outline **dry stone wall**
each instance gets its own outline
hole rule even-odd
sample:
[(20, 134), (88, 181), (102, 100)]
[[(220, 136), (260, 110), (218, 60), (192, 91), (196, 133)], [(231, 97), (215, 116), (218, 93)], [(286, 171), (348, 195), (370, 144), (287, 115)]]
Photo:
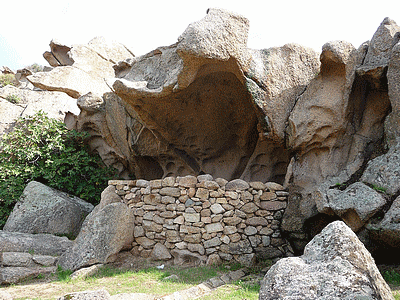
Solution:
[(281, 218), (287, 205), (287, 193), (282, 186), (276, 183), (248, 182), (238, 179), (229, 181), (219, 178), (214, 180), (211, 175), (201, 175), (197, 176), (172, 177), (156, 180), (109, 180), (109, 185), (115, 186), (115, 191), (128, 206), (133, 210), (135, 217), (134, 242), (131, 252), (139, 256), (157, 259), (169, 259), (174, 257), (176, 263), (180, 263), (184, 260), (193, 260), (211, 263), (221, 260), (229, 261), (235, 260), (245, 265), (251, 265), (257, 257), (268, 259), (289, 255), (292, 251), (290, 247), (282, 237), (280, 231)]

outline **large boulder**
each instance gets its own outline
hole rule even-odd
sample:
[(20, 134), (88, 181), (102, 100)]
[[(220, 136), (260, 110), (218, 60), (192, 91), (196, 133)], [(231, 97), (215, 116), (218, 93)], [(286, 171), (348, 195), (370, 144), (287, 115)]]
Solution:
[(56, 190), (36, 181), (31, 181), (27, 185), (4, 226), (3, 231), (31, 233), (46, 233), (76, 237), (86, 216), (93, 210), (93, 205), (77, 197)]
[(97, 77), (93, 77), (81, 69), (70, 66), (63, 67), (59, 67), (55, 68), (49, 72), (38, 72), (26, 78), (36, 87), (49, 91), (56, 91), (63, 92), (73, 98), (78, 98), (81, 96), (90, 92), (95, 92), (101, 94), (111, 91), (103, 79)]
[(371, 255), (350, 228), (339, 220), (330, 224), (305, 247), (303, 256), (282, 259), (272, 266), (262, 281), (259, 297), (260, 300), (275, 299), (324, 299), (328, 300), (351, 299), (394, 299), (390, 289), (379, 272)]
[(47, 274), (54, 273), (58, 269), (54, 266), (50, 266), (52, 267), (30, 267), (32, 268), (24, 267), (4, 267), (0, 269), (0, 284), (14, 284), (23, 280), (27, 278), (36, 277), (40, 274)]
[(100, 209), (94, 209), (92, 213), (88, 215), (83, 224), (81, 230), (72, 247), (65, 252), (60, 258), (59, 265), (65, 269), (76, 270), (82, 267), (89, 266), (98, 263), (107, 263), (114, 260), (116, 255), (124, 248), (130, 248), (133, 241), (134, 219), (133, 211), (123, 203), (111, 203)]
[[(0, 265), (2, 266), (0, 269), (0, 284), (13, 284), (18, 282), (29, 277), (35, 277), (40, 274), (44, 274), (53, 273), (56, 271), (56, 265), (57, 257), (48, 255), (44, 255), (34, 254), (23, 252), (0, 252)], [(31, 248), (30, 252), (34, 252)]]
[(60, 120), (64, 120), (65, 114), (69, 112), (78, 115), (80, 112), (76, 100), (64, 93), (60, 92), (41, 91), (37, 91), (26, 89), (22, 89), (9, 85), (0, 89), (0, 98), (8, 99), (6, 98), (13, 95), (19, 99), (17, 105), (24, 109), (23, 113), (20, 114), (21, 117), (32, 115), (38, 111), (42, 110), (47, 113), (49, 117)]
[(386, 204), (386, 200), (380, 193), (360, 182), (356, 182), (343, 191), (336, 189), (330, 189), (327, 193), (328, 203), (329, 207), (333, 210), (336, 215), (340, 216), (343, 221), (355, 232), (356, 232), (378, 211)]
[(14, 232), (10, 232), (1, 230), (0, 233), (0, 253), (5, 252), (23, 252), (27, 253), (32, 252), (36, 254), (49, 255), (58, 256), (65, 252), (68, 248), (72, 247), (73, 242), (66, 237), (60, 237), (49, 234), (34, 234)]

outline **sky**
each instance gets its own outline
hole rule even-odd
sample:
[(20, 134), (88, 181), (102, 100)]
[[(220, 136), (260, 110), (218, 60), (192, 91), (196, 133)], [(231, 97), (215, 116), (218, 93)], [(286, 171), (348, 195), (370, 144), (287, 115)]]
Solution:
[(125, 45), (137, 56), (142, 55), (158, 47), (173, 44), (190, 23), (200, 20), (205, 16), (208, 8), (222, 8), (243, 15), (249, 19), (250, 25), (248, 48), (260, 49), (283, 45), (287, 43), (297, 43), (314, 49), (319, 52), (326, 41), (343, 40), (350, 42), (357, 48), (364, 42), (371, 39), (376, 30), (385, 17), (390, 17), (400, 25), (400, 0), (367, 1), (349, 0), (318, 1), (312, 0), (248, 0), (244, 1), (208, 0), (195, 1), (167, 0), (123, 0), (104, 1), (80, 0), (61, 1), (35, 0), (6, 1), (1, 5), (2, 11), (0, 21), (2, 25), (0, 31), (0, 66), (7, 66), (14, 71), (34, 63), (48, 65), (41, 54), (49, 50), (50, 40), (55, 39), (66, 45), (84, 44), (97, 36), (103, 36), (108, 40), (115, 40)]

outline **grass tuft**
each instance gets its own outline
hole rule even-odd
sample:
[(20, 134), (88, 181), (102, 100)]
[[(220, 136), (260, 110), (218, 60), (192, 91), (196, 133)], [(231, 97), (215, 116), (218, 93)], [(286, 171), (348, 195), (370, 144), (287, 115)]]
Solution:
[(58, 264), (57, 268), (56, 275), (58, 279), (58, 281), (65, 282), (69, 282), (71, 279), (70, 274), (71, 276), (72, 272), (71, 270), (65, 270), (60, 266)]
[(390, 284), (393, 284), (400, 285), (400, 275), (397, 271), (393, 270), (388, 270), (383, 272), (383, 276), (386, 282)]

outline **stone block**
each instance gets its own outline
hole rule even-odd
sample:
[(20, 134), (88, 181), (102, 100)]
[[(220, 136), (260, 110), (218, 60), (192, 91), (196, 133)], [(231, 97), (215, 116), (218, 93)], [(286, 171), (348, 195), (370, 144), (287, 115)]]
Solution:
[(282, 201), (261, 201), (260, 204), (261, 208), (265, 210), (272, 211), (274, 211), (284, 209), (287, 207), (287, 203)]
[(207, 233), (222, 232), (224, 229), (223, 225), (220, 223), (213, 223), (205, 225), (205, 229)]
[(189, 234), (185, 235), (183, 239), (185, 239), (183, 240), (189, 243), (195, 243), (193, 244), (200, 243), (201, 241), (201, 237), (202, 237), (200, 233), (196, 233), (198, 234)]
[(220, 205), (222, 204), (216, 203), (212, 205), (211, 204), (210, 210), (211, 210), (213, 214), (221, 214), (225, 212), (225, 209)]
[(248, 183), (246, 181), (239, 179), (235, 179), (227, 183), (225, 187), (226, 191), (230, 191), (245, 190), (249, 188), (250, 187)]
[(179, 197), (181, 196), (181, 192), (179, 188), (173, 187), (164, 187), (159, 190), (160, 195), (165, 196), (175, 197)]
[(231, 217), (223, 218), (223, 221), (226, 225), (233, 226), (237, 225), (242, 222), (242, 219), (236, 216)]
[(154, 260), (168, 260), (172, 258), (172, 257), (169, 251), (166, 246), (160, 243), (157, 243), (154, 247), (151, 253), (151, 258)]
[(229, 235), (233, 234), (237, 232), (237, 230), (236, 226), (225, 226), (223, 232), (224, 234)]
[(266, 183), (265, 184), (265, 188), (271, 191), (281, 191), (285, 189), (282, 185), (277, 183), (272, 182), (268, 182)]
[(155, 180), (151, 180), (150, 183), (150, 187), (153, 189), (161, 189), (163, 187), (162, 182), (163, 184), (163, 180), (159, 179)]
[(264, 201), (268, 201), (277, 199), (277, 196), (275, 192), (262, 192), (264, 193), (260, 196), (260, 200)]
[(143, 188), (149, 187), (150, 186), (150, 182), (146, 180), (140, 179), (138, 180), (136, 180), (136, 187)]
[(162, 181), (162, 187), (173, 187), (175, 183), (175, 177), (165, 177)]
[(148, 194), (150, 195), (145, 195), (143, 198), (144, 203), (150, 205), (156, 205), (160, 203), (161, 203), (161, 196), (158, 194)]
[(257, 233), (257, 229), (253, 226), (248, 226), (244, 229), (244, 233), (249, 236), (254, 235)]
[(251, 188), (258, 190), (264, 190), (266, 187), (264, 183), (260, 182), (250, 182), (249, 184)]
[(201, 221), (200, 220), (200, 214), (198, 213), (183, 213), (183, 215), (185, 222), (189, 222), (193, 223)]
[(161, 203), (164, 204), (172, 204), (176, 202), (174, 201), (176, 201), (174, 197), (168, 196), (165, 196), (161, 197)]
[(252, 202), (250, 202), (248, 203), (243, 206), (242, 206), (240, 210), (248, 214), (254, 213), (255, 212), (259, 209), (257, 205)]
[(253, 217), (248, 219), (244, 222), (248, 225), (255, 226), (266, 226), (268, 225), (268, 221), (265, 218), (261, 217)]
[(194, 187), (195, 187), (197, 183), (197, 179), (195, 176), (187, 175), (189, 176), (181, 177), (177, 177), (176, 181), (178, 185), (178, 186), (187, 188)]
[(187, 249), (192, 252), (196, 252), (200, 254), (200, 255), (204, 255), (205, 254), (205, 250), (203, 246), (200, 244), (193, 244), (189, 243), (188, 245), (187, 243)]
[(196, 192), (196, 198), (198, 198), (202, 200), (207, 200), (209, 197), (209, 190), (204, 188), (198, 188)]
[(215, 247), (221, 245), (222, 242), (221, 242), (220, 238), (216, 237), (213, 238), (209, 240), (203, 242), (204, 246), (206, 249), (209, 248)]

